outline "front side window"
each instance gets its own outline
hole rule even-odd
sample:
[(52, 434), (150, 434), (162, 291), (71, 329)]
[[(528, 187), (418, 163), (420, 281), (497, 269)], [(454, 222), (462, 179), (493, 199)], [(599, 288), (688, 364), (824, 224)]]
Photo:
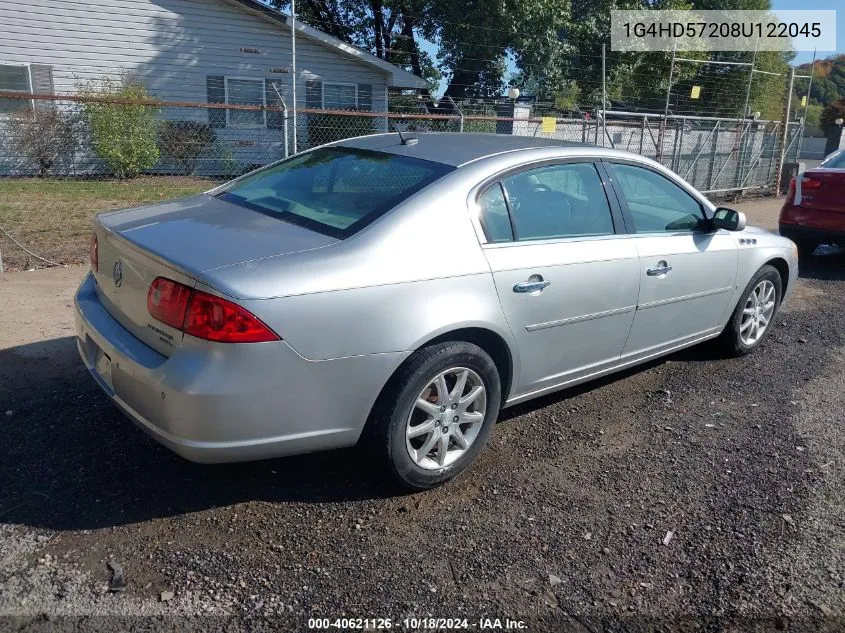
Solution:
[[(26, 93), (31, 93), (30, 71), (28, 66), (14, 65), (0, 65), (0, 91), (6, 91)], [(30, 100), (24, 99), (20, 99), (0, 98), (0, 114), (11, 114), (29, 111), (31, 107)]]
[(303, 153), (254, 173), (233, 183), (219, 195), (221, 199), (262, 212), (285, 221), (340, 239), (352, 235), (427, 185), (451, 171), (453, 167), (434, 162), (379, 152), (342, 147), (329, 147)]
[[(264, 80), (226, 78), (226, 103), (234, 105), (248, 105), (263, 106), (265, 103)], [(227, 125), (235, 127), (263, 127), (265, 123), (265, 112), (260, 110), (227, 110)]]
[(618, 186), (624, 196), (633, 221), (636, 233), (691, 231), (699, 228), (704, 217), (701, 206), (698, 201), (680, 187), (665, 177), (646, 168), (623, 164), (612, 164), (612, 169)]
[(615, 233), (610, 207), (600, 177), (593, 163), (567, 163), (536, 168), (507, 177), (502, 181), (510, 206), (515, 240), (527, 240), (608, 235)]
[(343, 84), (323, 83), (323, 105), (324, 109), (355, 109), (357, 105), (356, 85), (352, 84)]

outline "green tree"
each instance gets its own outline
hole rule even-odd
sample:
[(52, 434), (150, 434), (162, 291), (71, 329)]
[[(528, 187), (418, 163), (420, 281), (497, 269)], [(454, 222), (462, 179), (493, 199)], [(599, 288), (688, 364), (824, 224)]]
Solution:
[(806, 107), (805, 124), (810, 127), (821, 128), (820, 118), (823, 108), (820, 104), (810, 104)]
[(822, 112), (820, 116), (820, 124), (823, 131), (827, 132), (836, 125), (836, 119), (845, 119), (845, 96), (827, 105)]
[[(839, 54), (810, 63), (806, 63), (797, 67), (798, 74), (805, 75), (814, 75), (809, 97), (809, 103), (825, 106), (845, 96), (845, 54)], [(806, 95), (808, 86), (806, 81), (800, 83), (796, 81), (794, 97), (798, 99)]]
[[(367, 51), (384, 60), (404, 68), (427, 80), (433, 92), (442, 77), (436, 61), (418, 45), (417, 38), (430, 21), (428, 14), (434, 0), (299, 0), (296, 5), (298, 19), (340, 40)], [(279, 10), (290, 10), (290, 0), (271, 0), (271, 4)]]
[[(443, 75), (450, 79), (445, 93), (453, 98), (498, 96), (504, 85), (507, 58), (511, 56), (519, 69), (548, 81), (560, 73), (566, 47), (560, 40), (559, 34), (569, 25), (570, 0), (472, 0), (468, 2), (449, 0), (300, 0), (297, 4), (298, 19), (427, 79), (433, 88)], [(418, 46), (421, 38), (433, 42), (440, 48), (435, 60)], [(274, 0), (276, 8), (289, 9), (289, 0)]]
[[(549, 102), (561, 95), (568, 105), (588, 110), (600, 105), (602, 85), (602, 42), (607, 48), (606, 84), (609, 99), (626, 107), (662, 110), (668, 87), (671, 52), (610, 53), (610, 13), (612, 9), (769, 9), (771, 0), (469, 0), (463, 3), (452, 0), (299, 0), (297, 18), (434, 82), (442, 75), (449, 79), (445, 94), (457, 100), (468, 97), (492, 97), (501, 95), (506, 85), (507, 60), (518, 69), (510, 81)], [(685, 64), (675, 64), (669, 107), (693, 114), (742, 117), (748, 80), (747, 67)], [(753, 80), (749, 109), (777, 119), (784, 90), (783, 78), (760, 74)], [(786, 76), (788, 54), (760, 52), (754, 67)], [(717, 60), (749, 62), (754, 53), (719, 53)], [(423, 38), (439, 47), (435, 59), (423, 53), (418, 44)], [(705, 86), (701, 100), (686, 99), (693, 85)], [(685, 57), (707, 58), (705, 53), (684, 53)], [(275, 0), (278, 7), (289, 8), (289, 0)]]
[(158, 109), (143, 84), (127, 76), (118, 81), (107, 78), (80, 86), (79, 95), (111, 101), (109, 103), (97, 102), (84, 103), (83, 110), (89, 126), (93, 148), (118, 178), (133, 178), (156, 164), (161, 156), (157, 145)]

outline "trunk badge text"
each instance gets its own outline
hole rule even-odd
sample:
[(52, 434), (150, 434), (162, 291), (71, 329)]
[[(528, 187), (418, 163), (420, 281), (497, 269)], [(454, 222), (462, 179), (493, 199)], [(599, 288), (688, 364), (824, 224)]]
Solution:
[(122, 265), (120, 260), (117, 260), (114, 265), (113, 270), (113, 279), (115, 287), (120, 287), (122, 283)]

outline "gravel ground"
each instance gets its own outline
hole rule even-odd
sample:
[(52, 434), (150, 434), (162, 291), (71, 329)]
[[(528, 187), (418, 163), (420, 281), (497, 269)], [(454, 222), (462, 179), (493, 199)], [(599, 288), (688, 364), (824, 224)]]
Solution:
[[(108, 630), (193, 629), (305, 630), (308, 617), (466, 617), (477, 631), (480, 617), (522, 619), (530, 631), (752, 630), (845, 631), (845, 254), (818, 255), (805, 267), (795, 295), (762, 348), (748, 358), (724, 360), (706, 345), (586, 386), (507, 410), (472, 471), (438, 490), (405, 496), (381, 481), (355, 450), (239, 465), (197, 466), (178, 458), (137, 431), (103, 397), (77, 359), (69, 304), (82, 268), (0, 275), (0, 466), (0, 613), (13, 630)], [(109, 592), (109, 583), (120, 584), (115, 568), (125, 576), (126, 588)]]

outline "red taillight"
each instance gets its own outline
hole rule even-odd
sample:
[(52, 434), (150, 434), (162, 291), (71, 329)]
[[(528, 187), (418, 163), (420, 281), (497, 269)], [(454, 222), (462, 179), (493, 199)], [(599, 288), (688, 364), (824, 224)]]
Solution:
[(92, 233), (90, 240), (89, 251), (89, 256), (91, 269), (94, 273), (98, 271), (98, 240), (96, 234)]
[(801, 180), (802, 191), (807, 190), (816, 190), (822, 188), (822, 181), (808, 176), (804, 176)]
[(790, 180), (788, 188), (788, 192), (790, 193), (794, 193), (795, 192), (796, 184), (796, 180), (793, 176)]
[(233, 343), (252, 343), (279, 340), (279, 336), (256, 317), (243, 308), (222, 298), (199, 291), (194, 291), (184, 322), (183, 332), (210, 341)]
[(182, 329), (192, 289), (182, 284), (159, 276), (152, 283), (148, 292), (147, 302), (148, 312), (156, 319), (174, 328)]
[(280, 340), (279, 336), (247, 310), (228, 300), (197, 290), (193, 290), (187, 286), (165, 278), (159, 277), (154, 280), (149, 289), (147, 302), (149, 314), (156, 319), (187, 334), (210, 341), (230, 343), (250, 343)]

